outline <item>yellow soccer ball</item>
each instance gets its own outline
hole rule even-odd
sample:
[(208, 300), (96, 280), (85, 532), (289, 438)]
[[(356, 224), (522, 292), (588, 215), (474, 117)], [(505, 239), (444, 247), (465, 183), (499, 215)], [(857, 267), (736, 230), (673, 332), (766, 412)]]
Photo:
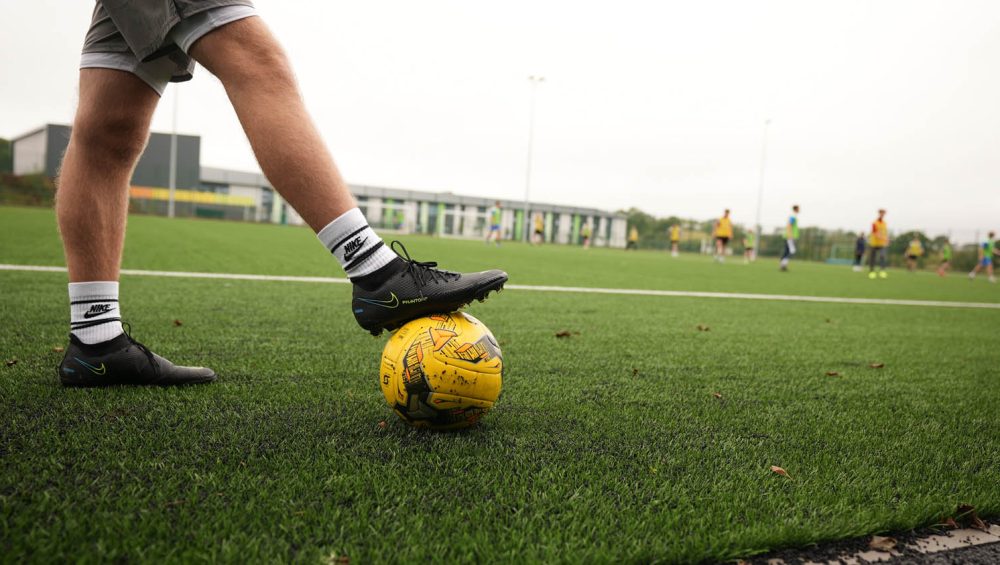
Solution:
[(386, 401), (403, 420), (415, 427), (443, 430), (464, 428), (475, 424), (489, 411), (500, 396), (503, 377), (503, 362), (500, 348), (489, 328), (472, 316), (461, 311), (416, 319), (399, 328), (390, 338), (383, 351), (380, 370), (380, 383)]

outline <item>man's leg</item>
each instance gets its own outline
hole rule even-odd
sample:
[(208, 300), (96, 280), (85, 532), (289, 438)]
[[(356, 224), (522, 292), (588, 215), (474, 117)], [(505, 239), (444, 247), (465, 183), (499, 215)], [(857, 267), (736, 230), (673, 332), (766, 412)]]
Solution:
[(248, 17), (216, 28), (195, 41), (188, 51), (191, 56), (219, 78), (225, 88), (264, 173), (279, 192), (317, 233), (321, 241), (336, 258), (354, 284), (353, 312), (360, 326), (376, 335), (384, 329), (393, 329), (412, 319), (437, 312), (457, 310), (472, 300), (483, 300), (491, 292), (501, 290), (508, 274), (497, 270), (460, 274), (438, 270), (435, 263), (404, 260), (388, 249), (364, 218), (306, 110), (289, 63), (282, 49), (260, 17)]
[(137, 76), (123, 71), (99, 68), (87, 68), (80, 71), (80, 100), (71, 136), (58, 181), (56, 211), (70, 278), (71, 338), (59, 370), (61, 381), (67, 386), (99, 386), (125, 384), (148, 384), (167, 385), (209, 382), (216, 378), (211, 369), (178, 367), (152, 353), (123, 333), (118, 295), (118, 279), (125, 232), (129, 182), (135, 165), (145, 146), (151, 118), (159, 99), (158, 94)]
[(220, 79), (230, 99), (262, 169), (267, 177), (314, 231), (318, 232), (342, 214), (357, 206), (305, 107), (297, 86), (291, 67), (283, 51), (260, 17), (251, 17), (228, 24), (205, 35), (192, 46), (189, 52), (192, 57)]
[(145, 146), (153, 113), (159, 100), (157, 93), (133, 74), (109, 69), (81, 69), (80, 74), (80, 98), (70, 140), (60, 172), (56, 204), (56, 212), (71, 282), (102, 281), (117, 281), (123, 248), (130, 178), (135, 165)]

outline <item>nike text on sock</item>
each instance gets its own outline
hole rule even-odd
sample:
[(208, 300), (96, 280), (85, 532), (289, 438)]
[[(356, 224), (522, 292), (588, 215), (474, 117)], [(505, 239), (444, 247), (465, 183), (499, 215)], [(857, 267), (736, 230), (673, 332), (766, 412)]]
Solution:
[(358, 208), (353, 208), (332, 221), (316, 234), (326, 248), (334, 255), (350, 279), (361, 277), (377, 271), (396, 258), (396, 254), (389, 249), (370, 226)]
[(118, 296), (119, 283), (114, 281), (68, 283), (71, 313), (71, 333), (85, 344), (96, 344), (115, 338), (123, 333)]

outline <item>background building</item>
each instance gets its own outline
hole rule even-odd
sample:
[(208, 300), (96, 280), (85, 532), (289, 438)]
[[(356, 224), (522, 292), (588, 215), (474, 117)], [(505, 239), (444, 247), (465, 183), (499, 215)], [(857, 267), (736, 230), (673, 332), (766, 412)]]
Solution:
[[(264, 175), (200, 166), (200, 136), (177, 135), (175, 215), (299, 225), (303, 224), (301, 217), (278, 195)], [(484, 237), (487, 229), (487, 211), (498, 199), (457, 195), (449, 192), (431, 192), (360, 185), (349, 186), (370, 224), (381, 231), (470, 238)], [(589, 223), (592, 227), (594, 246), (625, 247), (626, 215), (594, 209), (531, 202), (528, 221), (538, 213), (544, 217), (546, 243), (579, 244), (582, 227)], [(166, 215), (169, 201), (170, 134), (153, 132), (133, 175), (129, 208), (135, 212)], [(72, 130), (69, 126), (49, 124), (12, 140), (14, 175), (44, 174), (55, 179)], [(501, 199), (502, 213), (501, 231), (504, 239), (522, 239), (525, 231), (524, 202)]]

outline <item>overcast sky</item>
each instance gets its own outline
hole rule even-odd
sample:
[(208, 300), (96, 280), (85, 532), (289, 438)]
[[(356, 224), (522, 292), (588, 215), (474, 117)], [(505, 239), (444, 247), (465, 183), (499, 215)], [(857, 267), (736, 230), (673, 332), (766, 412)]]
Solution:
[[(349, 182), (518, 199), (524, 198), (530, 74), (547, 77), (538, 90), (532, 200), (614, 209), (636, 206), (656, 215), (711, 218), (729, 206), (737, 223), (754, 222), (764, 121), (770, 117), (763, 214), (765, 227), (781, 224), (793, 202), (802, 205), (801, 224), (862, 230), (884, 206), (892, 229), (921, 228), (970, 240), (976, 230), (1000, 229), (1000, 1), (886, 1), (596, 1), (510, 0), (503, 2), (380, 0), (353, 1), (257, 0), (258, 10), (288, 49), (311, 111)], [(93, 4), (84, 0), (0, 0), (0, 136), (13, 137), (46, 122), (70, 123), (76, 102), (77, 63)], [(170, 87), (154, 120), (154, 130), (170, 130), (172, 97), (180, 93), (179, 131), (202, 135), (202, 165), (259, 170), (219, 83), (201, 68), (192, 82)]]

